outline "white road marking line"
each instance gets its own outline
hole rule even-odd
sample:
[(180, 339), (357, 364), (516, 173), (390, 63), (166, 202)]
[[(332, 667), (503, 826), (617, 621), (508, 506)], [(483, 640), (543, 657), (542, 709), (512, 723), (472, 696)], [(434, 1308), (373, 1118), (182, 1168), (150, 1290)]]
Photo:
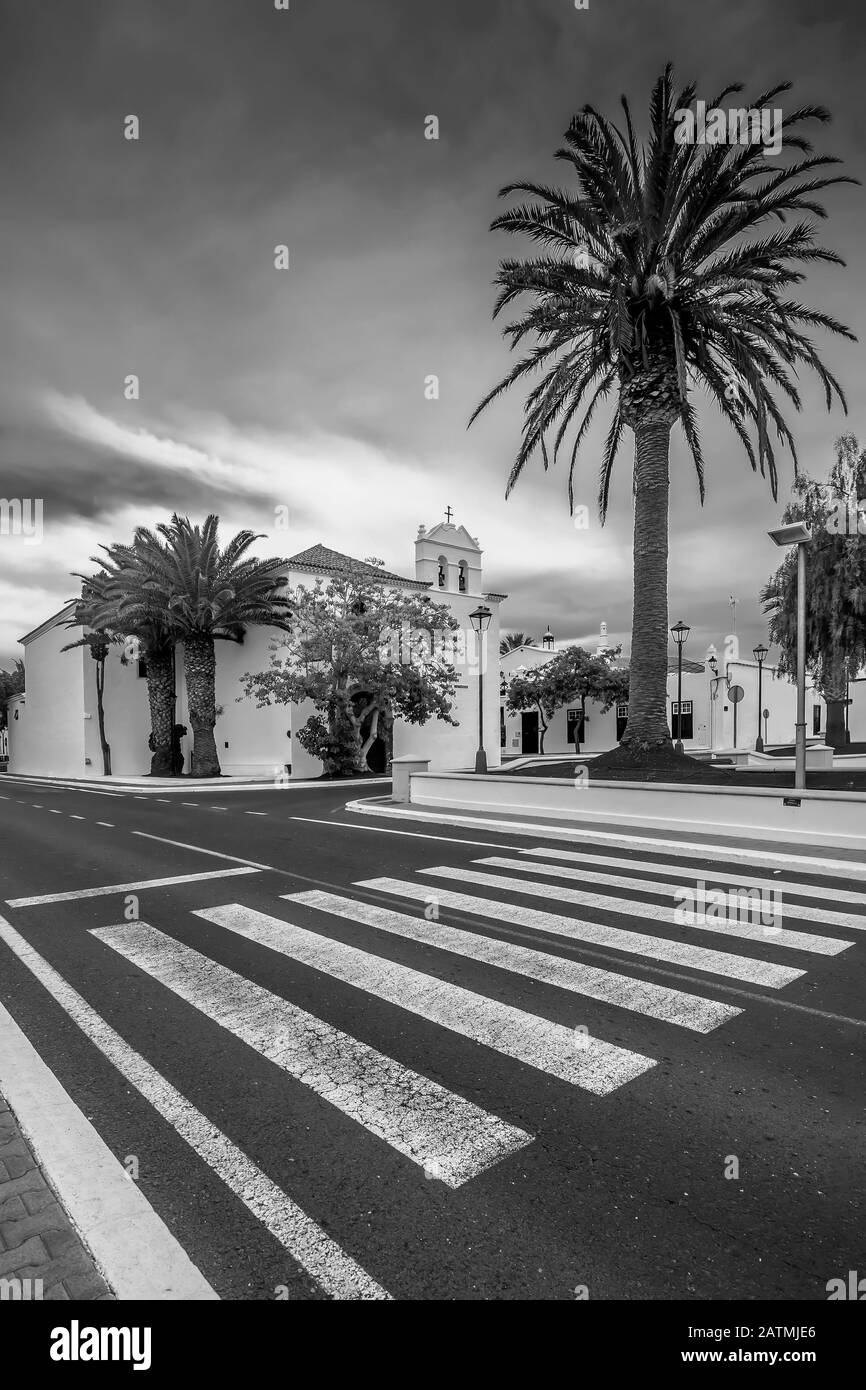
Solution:
[(213, 811), (227, 811), (228, 808), (219, 806), (214, 806), (209, 808)]
[[(546, 898), (655, 921), (675, 927), (676, 900), (664, 906), (646, 901), (639, 901), (552, 884), (492, 874), (475, 875), (470, 872), (469, 881)], [(765, 927), (749, 907), (750, 899), (738, 900), (737, 917), (733, 920), (701, 920), (682, 923), (689, 928), (722, 935), (766, 942), (772, 945), (824, 955), (836, 955), (854, 945), (851, 941), (778, 927), (773, 922)], [(516, 869), (524, 873), (545, 872), (545, 867), (495, 856), (473, 862), (487, 865)], [(663, 895), (669, 889), (673, 896), (683, 885), (660, 884), (655, 891)], [(550, 866), (554, 875), (570, 872)], [(461, 870), (453, 874), (463, 880), (468, 871)], [(440, 869), (424, 869), (419, 872), (439, 874)], [(644, 883), (641, 890), (650, 891)], [(700, 912), (691, 915), (701, 917)]]
[(0, 1084), (41, 1164), (45, 1167), (76, 1227), (81, 1232), (113, 1292), (122, 1300), (218, 1300), (218, 1295), (197, 1268), (120, 1163), (41, 1057), (4, 1006), (0, 1003)]
[[(671, 962), (714, 974), (779, 988), (802, 976), (805, 971), (702, 947), (679, 943), (614, 927), (437, 887), (435, 895), (440, 906), (448, 906), (480, 916), (616, 949), (623, 952)], [(357, 881), (356, 886), (427, 902), (431, 894), (430, 886), (383, 877)]]
[(170, 799), (166, 798), (154, 798), (160, 804), (171, 804)]
[(149, 799), (149, 798), (140, 794), (135, 794), (133, 799), (140, 799), (145, 800)]
[(70, 818), (82, 821), (86, 819), (82, 816), (77, 814), (70, 814)]
[(32, 803), (33, 808), (39, 809), (43, 809), (44, 808), (42, 804), (34, 803)]
[(378, 1138), (455, 1188), (531, 1142), (533, 1137), (229, 969), (140, 921), (91, 931), (94, 935), (193, 1007), (244, 1042)]
[(380, 907), (373, 904), (318, 891), (281, 895), (286, 899), (417, 942), (450, 952), (582, 995), (705, 1034), (741, 1013), (741, 1009), (698, 996), (587, 965), (535, 949)]
[[(367, 815), (489, 830), (499, 833), (584, 844), (589, 843), (623, 846), (637, 845), (677, 857), (704, 860), (716, 858), (729, 863), (752, 863), (755, 867), (770, 866), (822, 876), (849, 878), (866, 878), (866, 866), (859, 860), (837, 860), (815, 856), (775, 853), (723, 845), (717, 842), (689, 842), (638, 835), (605, 833), (588, 830), (583, 822), (541, 825), (536, 821), (493, 820), (489, 817), (464, 815), (442, 811), (424, 811), (413, 806), (409, 811), (386, 805), (371, 808), (360, 802), (349, 802), (345, 809)], [(859, 852), (856, 842), (850, 847)]]
[(53, 808), (49, 808), (49, 812), (55, 814), (64, 814), (61, 811)]
[(155, 888), (168, 887), (183, 884), (208, 881), (228, 877), (257, 873), (259, 870), (245, 867), (138, 881), (92, 888), (6, 900), (8, 907), (17, 908), (132, 892)]
[(256, 816), (267, 816), (268, 813), (257, 811), (245, 811), (244, 813), (249, 815)]
[[(842, 889), (835, 884), (821, 885), (808, 884), (794, 879), (775, 878), (769, 869), (766, 878), (708, 867), (704, 870), (691, 866), (673, 865), (657, 861), (610, 858), (601, 850), (591, 853), (535, 847), (530, 849), (519, 848), (519, 855), (586, 865), (593, 869), (601, 867), (605, 870), (613, 868), (666, 875), (670, 878), (681, 878), (693, 883), (700, 878), (711, 884), (718, 882), (743, 887), (774, 888), (784, 895), (818, 899), (824, 903), (827, 899), (858, 905), (866, 911), (866, 886), (859, 892)], [(866, 925), (866, 916), (838, 914), (852, 925)], [(809, 908), (798, 908), (798, 912), (805, 916), (812, 916)], [(643, 878), (634, 882), (649, 889), (649, 882)], [(589, 874), (581, 875), (594, 881), (607, 881)]]
[(284, 872), (274, 866), (260, 863), (244, 857), (233, 855), (186, 843), (140, 831), (131, 831), (132, 834), (175, 847), (190, 850), (223, 860), (239, 864), (244, 864), (258, 869), (277, 872)]
[(184, 802), (180, 804), (186, 807), (190, 807), (198, 809), (201, 803), (190, 803)]
[(597, 1095), (607, 1095), (657, 1064), (654, 1060), (583, 1033), (577, 1047), (574, 1030), (473, 991), (235, 903), (194, 913), (251, 941), (340, 980), (371, 995), (545, 1073)]
[(115, 828), (114, 824), (100, 821), (97, 821), (96, 824), (105, 828)]
[[(298, 1264), (310, 1274), (331, 1297), (339, 1299), (391, 1299), (389, 1295), (357, 1263), (239, 1149), (115, 1031), (4, 918), (0, 917), (0, 937), (102, 1054), (216, 1174), (255, 1218), (259, 1220)], [(136, 1263), (148, 1263), (148, 1239), (130, 1239), (130, 1232), (122, 1228), (123, 1249)], [(167, 1282), (176, 1277), (169, 1260), (156, 1248), (157, 1265), (156, 1276)], [(188, 1298), (182, 1289), (170, 1297)]]

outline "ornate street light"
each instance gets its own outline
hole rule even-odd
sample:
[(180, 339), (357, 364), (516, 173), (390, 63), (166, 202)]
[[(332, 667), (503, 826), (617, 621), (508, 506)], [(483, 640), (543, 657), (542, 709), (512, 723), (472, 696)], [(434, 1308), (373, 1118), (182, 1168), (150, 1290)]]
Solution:
[(486, 753), (484, 747), (483, 718), (483, 640), (492, 619), (492, 611), (486, 605), (481, 605), (470, 614), (471, 624), (478, 637), (478, 646), (479, 668), (478, 672), (479, 694), (479, 746), (476, 754), (475, 773), (488, 773)]
[(684, 750), (681, 736), (682, 726), (682, 648), (690, 632), (690, 627), (681, 620), (671, 628), (671, 634), (678, 648), (678, 691), (677, 738), (675, 746), (676, 752), (682, 754)]
[(756, 740), (755, 749), (758, 753), (764, 751), (764, 741), (761, 735), (762, 686), (762, 671), (763, 663), (768, 654), (768, 648), (761, 643), (753, 649), (753, 654), (758, 664), (758, 735)]

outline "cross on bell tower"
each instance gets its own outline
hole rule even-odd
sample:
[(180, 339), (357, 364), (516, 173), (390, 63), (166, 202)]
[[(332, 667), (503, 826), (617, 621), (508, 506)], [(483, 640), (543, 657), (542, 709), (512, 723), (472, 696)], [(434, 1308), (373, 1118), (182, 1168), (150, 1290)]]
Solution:
[(453, 512), (449, 505), (446, 509), (446, 523), (450, 524)]

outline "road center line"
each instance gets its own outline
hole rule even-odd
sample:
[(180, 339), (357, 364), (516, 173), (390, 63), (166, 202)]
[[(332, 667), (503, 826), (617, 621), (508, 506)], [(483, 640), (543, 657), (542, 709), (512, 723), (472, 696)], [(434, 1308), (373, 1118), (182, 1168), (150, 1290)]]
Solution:
[(153, 879), (72, 891), (6, 900), (7, 905), (11, 908), (19, 908), (144, 890), (256, 873), (257, 869), (245, 867), (225, 870)]

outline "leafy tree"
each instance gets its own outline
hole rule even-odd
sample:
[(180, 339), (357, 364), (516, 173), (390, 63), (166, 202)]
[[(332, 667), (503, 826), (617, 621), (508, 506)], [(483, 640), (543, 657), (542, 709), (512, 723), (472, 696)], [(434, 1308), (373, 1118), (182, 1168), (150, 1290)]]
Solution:
[[(540, 731), (539, 752), (544, 754), (544, 740), (551, 719), (558, 709), (579, 699), (583, 718), (587, 699), (600, 703), (603, 714), (616, 702), (628, 698), (628, 672), (614, 669), (604, 657), (590, 654), (583, 648), (572, 646), (563, 649), (547, 662), (537, 667), (518, 669), (504, 685), (508, 713), (515, 714), (534, 707), (538, 711)], [(611, 656), (618, 656), (620, 648), (612, 649)]]
[(450, 711), (463, 657), (461, 631), (449, 608), (424, 594), (388, 589), (377, 573), (382, 561), (354, 562), (325, 584), (319, 579), (311, 590), (300, 586), (292, 592), (293, 620), (289, 637), (273, 640), (269, 669), (244, 675), (245, 695), (254, 695), (259, 705), (311, 701), (317, 711), (297, 734), (301, 746), (324, 763), (326, 776), (340, 776), (367, 770), (367, 755), (379, 735), (389, 740), (395, 717), (419, 725), (433, 717), (456, 725)]
[[(804, 520), (814, 535), (806, 551), (806, 665), (827, 705), (826, 742), (837, 748), (845, 744), (845, 704), (848, 680), (856, 677), (866, 664), (866, 450), (861, 450), (855, 436), (848, 434), (836, 440), (836, 460), (824, 484), (803, 474), (794, 485), (795, 496), (784, 513), (784, 522)], [(760, 595), (765, 612), (769, 613), (769, 639), (780, 647), (779, 671), (794, 678), (796, 674), (797, 616), (797, 556), (793, 547)]]
[(8, 719), (8, 702), (16, 695), (23, 693), (25, 688), (24, 665), (21, 659), (15, 658), (13, 671), (0, 669), (0, 728), (6, 727)]
[[(800, 132), (805, 123), (830, 119), (824, 107), (804, 105), (789, 111), (781, 125), (789, 163), (770, 168), (759, 145), (680, 143), (676, 113), (693, 105), (694, 84), (675, 94), (670, 64), (651, 93), (649, 141), (639, 148), (627, 100), (622, 97), (625, 131), (588, 105), (574, 117), (557, 157), (568, 164), (576, 185), (573, 190), (529, 182), (509, 184), (501, 194), (520, 193), (531, 200), (496, 217), (492, 227), (538, 242), (545, 254), (501, 261), (494, 317), (525, 294), (530, 302), (503, 331), (513, 350), (529, 338), (530, 349), (478, 405), (472, 420), (502, 393), (532, 374), (539, 377), (526, 396), (523, 435), (507, 484), (507, 496), (536, 452), (546, 468), (577, 421), (567, 482), (571, 509), (576, 456), (600, 402), (612, 398), (613, 412), (600, 467), (598, 504), (604, 522), (613, 467), (626, 428), (634, 435), (634, 587), (629, 724), (621, 746), (598, 761), (608, 767), (673, 760), (666, 710), (668, 626), (667, 591), (670, 430), (678, 421), (694, 461), (701, 500), (704, 495), (704, 467), (694, 395), (701, 386), (736, 433), (753, 469), (767, 476), (775, 497), (778, 467), (770, 427), (797, 460), (794, 441), (773, 387), (799, 411), (798, 368), (814, 370), (824, 387), (829, 409), (834, 392), (845, 406), (842, 388), (823, 364), (806, 332), (815, 326), (852, 339), (850, 330), (829, 316), (783, 296), (814, 261), (843, 262), (816, 242), (814, 224), (800, 214), (826, 215), (815, 193), (851, 178), (825, 172), (838, 159), (816, 154)], [(783, 82), (749, 104), (763, 108), (791, 86)], [(742, 87), (736, 83), (707, 104), (713, 108)], [(765, 224), (791, 215), (795, 221), (773, 232)]]
[(509, 652), (524, 646), (531, 646), (535, 645), (535, 639), (523, 632), (510, 632), (502, 635), (500, 642), (500, 655), (505, 655)]

